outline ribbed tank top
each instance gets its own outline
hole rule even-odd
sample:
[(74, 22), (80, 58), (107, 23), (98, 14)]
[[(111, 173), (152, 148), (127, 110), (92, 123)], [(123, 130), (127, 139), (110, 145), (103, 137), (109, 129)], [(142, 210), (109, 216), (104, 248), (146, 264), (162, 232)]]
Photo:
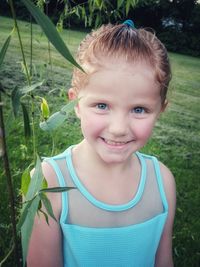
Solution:
[(74, 168), (72, 158), (72, 147), (70, 147), (61, 154), (44, 160), (51, 164), (56, 174), (60, 186), (72, 186), (77, 188), (66, 192), (62, 193), (62, 209), (60, 219), (60, 223), (63, 236), (63, 257), (64, 267), (153, 267), (155, 262), (155, 257), (168, 212), (168, 206), (165, 194), (158, 161), (155, 157), (136, 152), (138, 158), (141, 166), (141, 176), (137, 191), (133, 198), (127, 203), (120, 205), (111, 205), (97, 200), (84, 186), (79, 179)]

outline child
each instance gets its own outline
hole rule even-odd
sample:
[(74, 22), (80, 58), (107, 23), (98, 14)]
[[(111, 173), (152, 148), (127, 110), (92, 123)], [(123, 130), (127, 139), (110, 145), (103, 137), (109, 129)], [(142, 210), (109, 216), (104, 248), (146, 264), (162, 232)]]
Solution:
[(76, 115), (80, 120), (83, 139), (79, 144), (70, 147), (60, 155), (46, 159), (43, 165), (43, 171), (49, 187), (64, 186), (72, 186), (77, 188), (64, 193), (53, 193), (48, 195), (53, 207), (54, 213), (60, 225), (50, 218), (50, 227), (42, 216), (36, 217), (29, 248), (28, 261), (28, 267), (58, 267), (62, 266), (73, 267), (148, 267), (152, 266), (167, 267), (173, 266), (172, 253), (172, 231), (175, 209), (175, 184), (173, 176), (169, 170), (154, 157), (138, 152), (146, 143), (150, 137), (154, 126), (161, 113), (165, 110), (167, 103), (166, 95), (171, 75), (166, 49), (154, 34), (143, 29), (135, 29), (132, 21), (127, 21), (123, 24), (103, 26), (86, 37), (82, 42), (78, 51), (77, 60), (84, 69), (86, 73), (81, 72), (78, 68), (74, 70), (71, 88), (68, 93), (70, 100), (79, 99), (75, 109)]

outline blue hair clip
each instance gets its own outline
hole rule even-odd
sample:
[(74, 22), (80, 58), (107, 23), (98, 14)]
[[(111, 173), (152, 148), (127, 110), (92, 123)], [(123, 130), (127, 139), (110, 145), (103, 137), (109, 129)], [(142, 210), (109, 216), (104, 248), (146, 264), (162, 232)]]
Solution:
[(123, 24), (127, 25), (129, 27), (133, 28), (134, 30), (135, 27), (134, 22), (131, 20), (129, 19), (123, 22)]

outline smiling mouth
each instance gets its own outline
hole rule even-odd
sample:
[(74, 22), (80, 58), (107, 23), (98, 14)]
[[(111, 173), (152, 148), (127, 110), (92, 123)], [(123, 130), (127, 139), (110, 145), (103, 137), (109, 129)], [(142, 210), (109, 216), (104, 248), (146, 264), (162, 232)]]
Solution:
[(116, 141), (103, 138), (100, 138), (107, 144), (113, 146), (123, 146), (131, 142), (132, 141)]

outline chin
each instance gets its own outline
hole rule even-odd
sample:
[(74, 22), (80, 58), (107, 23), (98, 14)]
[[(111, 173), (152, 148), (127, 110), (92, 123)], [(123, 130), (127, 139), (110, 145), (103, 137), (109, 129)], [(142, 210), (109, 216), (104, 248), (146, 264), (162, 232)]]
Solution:
[(106, 155), (108, 156), (103, 155), (99, 155), (102, 161), (107, 164), (119, 164), (125, 162), (129, 159), (131, 155), (130, 156), (114, 155)]

